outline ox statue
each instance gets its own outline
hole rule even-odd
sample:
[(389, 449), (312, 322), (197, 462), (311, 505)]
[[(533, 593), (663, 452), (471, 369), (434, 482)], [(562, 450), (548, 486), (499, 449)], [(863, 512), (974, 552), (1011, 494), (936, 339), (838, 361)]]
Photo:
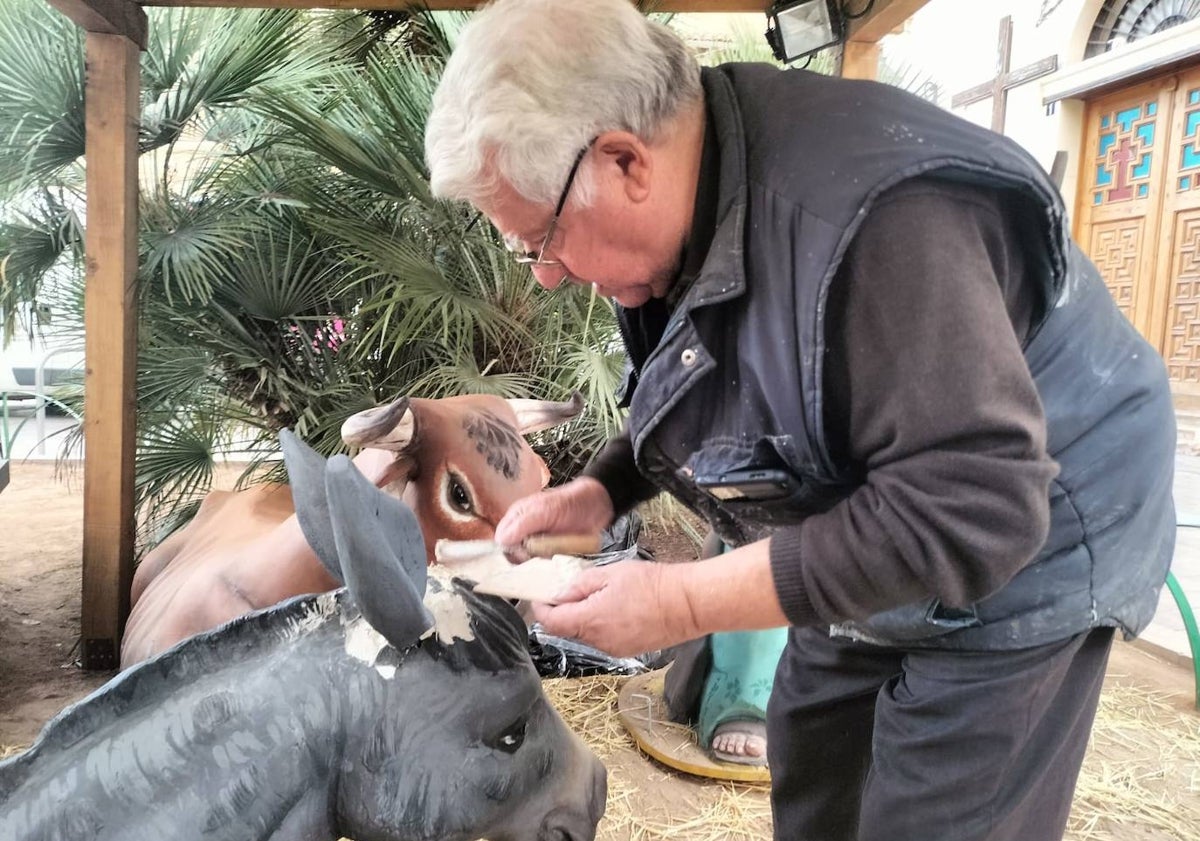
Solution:
[[(347, 444), (364, 448), (353, 461), (358, 469), (375, 484), (404, 500), (416, 513), (427, 548), (427, 563), (433, 563), (433, 548), (439, 539), (490, 539), (497, 522), (514, 500), (544, 488), (549, 479), (549, 470), (521, 436), (569, 421), (583, 409), (578, 393), (569, 402), (557, 402), (470, 395), (439, 399), (401, 398), (388, 405), (355, 414), (346, 421), (341, 432)], [(180, 640), (252, 611), (297, 595), (331, 590), (337, 585), (313, 553), (297, 523), (292, 497), (286, 485), (264, 484), (242, 491), (209, 493), (193, 520), (150, 552), (136, 569), (131, 595), (131, 610), (122, 640), (121, 665), (124, 669), (168, 648)]]
[(418, 521), (403, 501), (380, 491), (342, 455), (326, 461), (285, 431), (282, 436), (302, 531), (331, 576), (347, 585), (335, 592), (300, 596), (198, 635), (125, 672), (50, 722), (29, 751), (0, 764), (0, 835), (7, 841), (184, 841), (337, 839), (342, 834), (361, 841), (590, 841), (605, 807), (605, 769), (549, 706), (527, 652), (525, 627), (512, 605), (501, 599), (474, 593), (470, 583), (429, 574)]

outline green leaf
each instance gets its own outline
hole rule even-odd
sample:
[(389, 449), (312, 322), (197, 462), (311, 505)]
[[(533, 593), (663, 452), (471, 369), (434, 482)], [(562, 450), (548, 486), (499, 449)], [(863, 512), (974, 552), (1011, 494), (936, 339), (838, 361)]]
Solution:
[(0, 7), (0, 112), (0, 184), (20, 188), (50, 177), (77, 160), (84, 152), (84, 66), (82, 29), (40, 0), (6, 0)]

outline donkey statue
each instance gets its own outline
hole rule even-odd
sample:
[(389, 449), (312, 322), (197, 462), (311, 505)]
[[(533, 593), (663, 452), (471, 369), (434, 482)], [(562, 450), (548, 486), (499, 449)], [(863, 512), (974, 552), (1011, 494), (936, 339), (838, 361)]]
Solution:
[(233, 841), (312, 841), (345, 835), (361, 841), (592, 841), (606, 801), (605, 769), (549, 706), (526, 650), (526, 626), (505, 600), (474, 593), (469, 582), (430, 575), (418, 520), (402, 501), (379, 490), (342, 455), (327, 461), (286, 432), (281, 435), (303, 533), (332, 578), (346, 585), (334, 592), (299, 596), (198, 635), (122, 673), (50, 722), (28, 752), (0, 763), (0, 835), (7, 841)]
[[(358, 469), (376, 485), (405, 500), (416, 513), (427, 549), (427, 562), (433, 563), (433, 548), (439, 539), (490, 539), (496, 524), (514, 500), (542, 489), (549, 481), (549, 471), (521, 435), (553, 427), (579, 415), (583, 399), (577, 394), (568, 402), (508, 399), (485, 394), (435, 399), (406, 398), (350, 416), (341, 430), (347, 444), (363, 448), (353, 461)], [(264, 484), (238, 492), (213, 491), (206, 497), (193, 520), (150, 552), (136, 568), (131, 595), (131, 610), (122, 640), (121, 665), (125, 669), (196, 633), (293, 596), (330, 590), (338, 585), (317, 559), (297, 524), (292, 496), (286, 485)]]

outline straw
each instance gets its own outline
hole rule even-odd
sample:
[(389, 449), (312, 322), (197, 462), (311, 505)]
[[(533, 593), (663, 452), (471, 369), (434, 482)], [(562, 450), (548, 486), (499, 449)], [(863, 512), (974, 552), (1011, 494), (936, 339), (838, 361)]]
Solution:
[[(1200, 838), (1200, 716), (1173, 703), (1169, 695), (1126, 683), (1113, 683), (1102, 694), (1089, 748), (1079, 780), (1065, 838), (1069, 841), (1189, 841)], [(609, 804), (597, 836), (604, 841), (655, 841), (659, 839), (687, 839), (691, 841), (730, 841), (771, 838), (768, 787), (691, 778), (668, 769), (641, 754), (617, 718), (617, 696), (624, 677), (606, 676), (593, 678), (544, 680), (547, 695), (568, 724), (609, 767)], [(687, 797), (666, 788), (686, 781)], [(679, 727), (659, 722), (656, 726)]]

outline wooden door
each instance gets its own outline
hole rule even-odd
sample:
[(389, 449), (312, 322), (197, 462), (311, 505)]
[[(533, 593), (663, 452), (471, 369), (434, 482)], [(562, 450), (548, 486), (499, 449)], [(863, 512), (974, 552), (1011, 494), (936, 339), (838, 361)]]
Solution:
[(1076, 214), (1078, 242), (1096, 263), (1123, 314), (1153, 343), (1160, 345), (1154, 334), (1155, 301), (1163, 296), (1155, 281), (1155, 262), (1165, 156), (1162, 152), (1169, 126), (1173, 80), (1159, 79), (1089, 102), (1085, 124), (1086, 140), (1082, 162), (1080, 203)]
[(1179, 382), (1200, 383), (1200, 66), (1180, 75), (1175, 94), (1162, 204), (1162, 235), (1155, 275), (1164, 278), (1168, 292), (1165, 309), (1163, 353), (1172, 379)]
[(1166, 359), (1172, 379), (1178, 383), (1200, 383), (1200, 67), (1193, 67), (1088, 102), (1080, 184), (1084, 185), (1076, 212), (1076, 238), (1098, 266), (1119, 307)]

